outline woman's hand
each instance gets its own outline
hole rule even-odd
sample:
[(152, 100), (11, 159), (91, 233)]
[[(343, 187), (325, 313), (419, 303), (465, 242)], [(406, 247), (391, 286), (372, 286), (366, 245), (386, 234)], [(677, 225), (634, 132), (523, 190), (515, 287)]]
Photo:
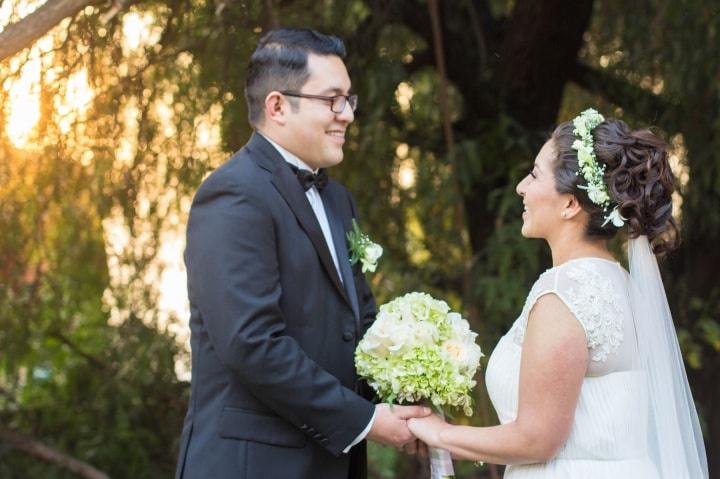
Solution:
[(417, 438), (430, 447), (441, 447), (440, 433), (451, 426), (443, 419), (435, 414), (433, 414), (424, 418), (413, 418), (408, 420), (408, 426), (410, 430)]

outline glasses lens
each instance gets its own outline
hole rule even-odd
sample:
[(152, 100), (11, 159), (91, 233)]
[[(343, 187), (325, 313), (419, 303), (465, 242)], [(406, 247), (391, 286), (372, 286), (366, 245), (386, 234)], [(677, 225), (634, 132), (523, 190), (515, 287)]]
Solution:
[(357, 104), (357, 95), (343, 96), (345, 95), (339, 95), (334, 97), (331, 106), (331, 110), (335, 113), (342, 113), (348, 103), (353, 112), (356, 110)]
[(346, 104), (346, 100), (345, 96), (335, 96), (332, 103), (331, 108), (334, 113), (341, 113), (344, 111)]

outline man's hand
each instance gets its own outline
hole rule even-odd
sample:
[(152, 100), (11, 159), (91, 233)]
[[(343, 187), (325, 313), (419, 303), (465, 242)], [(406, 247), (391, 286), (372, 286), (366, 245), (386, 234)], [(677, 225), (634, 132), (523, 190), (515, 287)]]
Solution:
[(373, 424), (367, 438), (371, 440), (403, 450), (403, 446), (406, 446), (404, 450), (410, 454), (414, 454), (416, 447), (416, 438), (408, 428), (407, 424), (407, 420), (411, 418), (422, 418), (430, 415), (431, 411), (429, 408), (420, 406), (403, 406), (393, 405), (392, 410), (388, 404), (380, 404), (376, 406), (376, 412)]

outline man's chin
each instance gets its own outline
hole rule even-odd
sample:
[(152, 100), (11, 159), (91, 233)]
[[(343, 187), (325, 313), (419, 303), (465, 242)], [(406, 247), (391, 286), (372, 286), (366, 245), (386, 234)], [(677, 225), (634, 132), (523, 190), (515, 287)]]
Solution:
[(328, 155), (323, 163), (323, 168), (327, 168), (338, 165), (339, 164), (343, 161), (344, 156), (342, 152), (339, 154), (336, 153), (332, 155)]

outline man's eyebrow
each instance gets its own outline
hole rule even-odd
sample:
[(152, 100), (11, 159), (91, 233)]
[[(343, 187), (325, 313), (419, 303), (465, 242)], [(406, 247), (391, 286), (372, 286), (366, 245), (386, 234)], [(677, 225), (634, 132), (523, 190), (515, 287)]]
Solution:
[[(344, 89), (337, 87), (329, 87), (324, 90), (323, 90), (322, 94), (333, 94), (338, 95), (345, 94), (345, 93)], [(351, 94), (351, 89), (349, 89), (347, 94)]]

